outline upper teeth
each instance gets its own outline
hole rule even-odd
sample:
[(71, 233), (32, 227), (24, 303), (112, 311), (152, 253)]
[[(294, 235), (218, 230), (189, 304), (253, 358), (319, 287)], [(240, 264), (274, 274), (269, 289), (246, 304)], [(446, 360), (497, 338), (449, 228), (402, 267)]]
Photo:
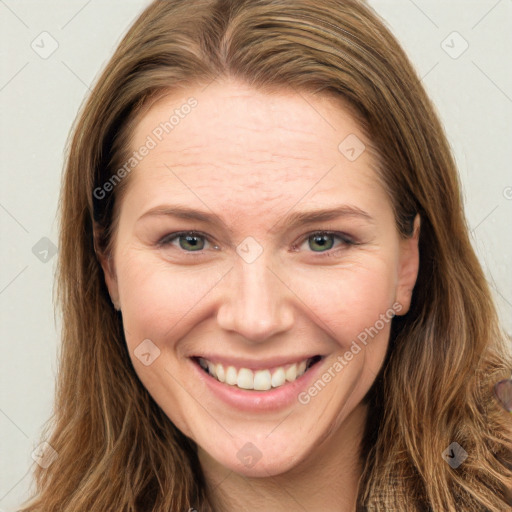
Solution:
[(288, 382), (292, 382), (305, 373), (308, 360), (272, 369), (266, 369), (254, 371), (246, 368), (241, 368), (238, 370), (233, 366), (224, 367), (220, 362), (215, 364), (203, 358), (199, 358), (199, 363), (203, 369), (208, 370), (209, 374), (221, 382), (248, 390), (267, 390), (281, 386)]

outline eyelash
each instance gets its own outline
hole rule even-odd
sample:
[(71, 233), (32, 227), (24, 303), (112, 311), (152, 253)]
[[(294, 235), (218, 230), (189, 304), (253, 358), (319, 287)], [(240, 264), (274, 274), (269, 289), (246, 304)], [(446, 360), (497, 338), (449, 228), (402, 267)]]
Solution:
[[(344, 246), (353, 246), (359, 244), (343, 233), (334, 231), (314, 231), (303, 236), (298, 244), (293, 246), (294, 250), (299, 247), (311, 237), (315, 235), (319, 236), (328, 235), (332, 235), (342, 241), (342, 246), (343, 247), (333, 248), (329, 249), (329, 250), (316, 253), (318, 257), (326, 256), (331, 256), (336, 252), (345, 248)], [(179, 237), (188, 235), (201, 237), (207, 240), (211, 244), (213, 243), (208, 235), (198, 231), (179, 231), (181, 232), (170, 233), (166, 235), (157, 242), (157, 247), (165, 247), (171, 245), (173, 241), (178, 239)], [(204, 255), (204, 250), (192, 251), (181, 251), (185, 253), (190, 254), (195, 257), (200, 257)]]

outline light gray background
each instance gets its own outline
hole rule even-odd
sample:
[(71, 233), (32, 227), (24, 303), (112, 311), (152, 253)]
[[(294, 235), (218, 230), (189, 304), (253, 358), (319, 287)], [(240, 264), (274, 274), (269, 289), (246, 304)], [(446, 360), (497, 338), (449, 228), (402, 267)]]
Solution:
[[(1, 152), (0, 222), (1, 232), (0, 298), (1, 332), (0, 411), (0, 511), (13, 510), (27, 495), (34, 463), (31, 454), (38, 443), (40, 428), (51, 413), (60, 322), (54, 320), (52, 292), (56, 258), (48, 254), (46, 264), (34, 254), (33, 247), (43, 250), (48, 244), (44, 237), (57, 244), (56, 213), (65, 141), (78, 108), (130, 24), (149, 2), (141, 0), (68, 0), (54, 1), (0, 0), (0, 66)], [(503, 323), (508, 333), (512, 332), (512, 238), (509, 223), (512, 211), (511, 141), (512, 101), (512, 37), (512, 0), (382, 0), (372, 0), (371, 4), (384, 18), (403, 46), (421, 75), (423, 83), (436, 104), (458, 164), (463, 183), (466, 209), (475, 247), (491, 284)], [(53, 39), (59, 46), (49, 57), (43, 53), (51, 51)], [(469, 48), (458, 57), (465, 45), (465, 40)]]

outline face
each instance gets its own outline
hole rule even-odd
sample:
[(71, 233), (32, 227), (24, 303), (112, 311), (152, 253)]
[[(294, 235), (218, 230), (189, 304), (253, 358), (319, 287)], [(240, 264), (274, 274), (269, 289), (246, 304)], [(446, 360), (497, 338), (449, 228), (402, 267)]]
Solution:
[[(131, 150), (150, 147), (132, 172), (122, 201), (111, 266), (102, 261), (111, 297), (121, 308), (126, 340), (136, 373), (157, 403), (179, 429), (197, 443), (201, 457), (248, 476), (278, 475), (308, 461), (319, 447), (347, 430), (351, 416), (365, 412), (362, 401), (384, 361), (393, 313), (406, 314), (417, 273), (417, 236), (403, 241), (396, 230), (391, 202), (377, 179), (367, 141), (352, 116), (334, 98), (290, 91), (262, 93), (235, 82), (225, 82), (170, 95), (154, 104), (135, 129)], [(177, 109), (172, 129), (165, 123)], [(190, 96), (196, 99), (191, 108), (183, 108)]]

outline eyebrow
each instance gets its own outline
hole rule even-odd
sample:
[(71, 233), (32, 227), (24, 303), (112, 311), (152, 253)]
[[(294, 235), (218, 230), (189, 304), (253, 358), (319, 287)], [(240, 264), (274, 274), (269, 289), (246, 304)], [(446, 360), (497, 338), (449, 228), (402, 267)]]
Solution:
[[(339, 206), (323, 209), (307, 211), (294, 212), (279, 220), (268, 231), (272, 233), (278, 230), (275, 226), (282, 225), (292, 229), (301, 225), (305, 225), (347, 217), (358, 218), (373, 224), (375, 223), (375, 219), (365, 211), (353, 205), (337, 205)], [(181, 205), (162, 205), (150, 209), (139, 218), (137, 222), (144, 218), (154, 216), (166, 216), (175, 217), (186, 220), (193, 220), (213, 224), (232, 232), (220, 216), (212, 212), (200, 211)]]

